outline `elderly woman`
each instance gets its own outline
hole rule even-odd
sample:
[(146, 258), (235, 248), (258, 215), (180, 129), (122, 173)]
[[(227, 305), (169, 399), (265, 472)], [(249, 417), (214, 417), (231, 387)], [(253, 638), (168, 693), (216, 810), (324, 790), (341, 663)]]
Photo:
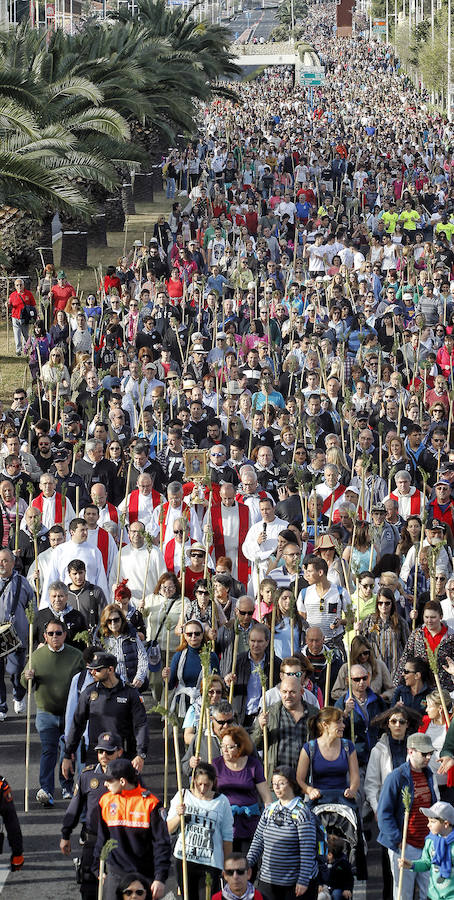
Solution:
[(117, 604), (109, 604), (103, 609), (99, 626), (95, 633), (93, 643), (101, 642), (104, 649), (115, 656), (117, 660), (116, 671), (123, 681), (139, 689), (144, 689), (148, 682), (148, 657), (141, 640), (129, 624), (122, 610)]

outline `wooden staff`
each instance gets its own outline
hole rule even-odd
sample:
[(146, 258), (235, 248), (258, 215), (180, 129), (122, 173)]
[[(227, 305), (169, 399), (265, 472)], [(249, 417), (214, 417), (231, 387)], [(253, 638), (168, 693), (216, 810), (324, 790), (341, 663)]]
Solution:
[[(180, 757), (179, 740), (178, 724), (173, 724), (173, 735), (177, 784), (180, 805), (184, 805), (184, 798), (182, 782), (181, 761)], [(182, 860), (183, 888), (183, 896), (184, 900), (188, 900), (188, 883), (187, 866), (185, 836), (185, 819), (183, 813), (180, 817), (181, 844)]]
[(207, 753), (208, 761), (211, 765), (212, 761), (212, 742), (211, 723), (211, 719), (209, 706), (207, 704), (206, 711), (206, 717), (207, 739)]
[[(268, 781), (269, 766), (268, 759), (268, 726), (265, 724), (263, 728), (263, 758), (265, 781)], [(263, 712), (265, 715), (267, 711), (266, 700), (266, 677), (262, 669), (259, 666), (259, 671), (262, 687), (262, 704)]]
[(269, 686), (270, 690), (273, 686), (274, 672), (274, 648), (275, 636), (276, 614), (276, 606), (277, 600), (273, 595), (273, 601), (271, 619), (270, 651), (269, 681)]
[(183, 517), (183, 531), (182, 540), (181, 561), (180, 568), (181, 590), (181, 605), (182, 609), (181, 614), (181, 620), (184, 628), (185, 596), (185, 570), (186, 572), (185, 553), (186, 531), (188, 524)]
[(118, 557), (117, 572), (117, 577), (116, 581), (118, 585), (120, 581), (121, 556), (124, 532), (127, 509), (127, 503), (129, 494), (129, 490), (131, 474), (132, 461), (131, 459), (128, 466), (126, 486), (125, 501), (125, 512), (121, 518), (121, 525), (119, 543)]
[[(351, 661), (350, 642), (347, 635), (346, 649), (347, 655), (348, 686), (349, 698), (353, 698), (352, 687), (351, 665)], [(351, 740), (354, 744), (355, 739), (354, 720), (354, 711), (353, 708), (350, 712)]]
[(101, 851), (99, 865), (98, 879), (97, 900), (103, 900), (105, 870), (106, 861), (112, 850), (117, 846), (118, 842), (110, 838), (104, 845)]
[(15, 551), (19, 551), (19, 528), (20, 524), (19, 513), (19, 507), (20, 487), (20, 483), (17, 483), (15, 488), (16, 496), (16, 508), (15, 531)]
[(7, 342), (7, 353), (9, 356), (9, 305), (8, 301), (9, 295), (9, 278), (7, 275), (6, 295), (7, 293), (6, 300), (6, 320)]
[[(402, 838), (400, 859), (405, 861), (405, 852), (407, 840), (407, 836), (410, 813), (412, 802), (410, 790), (407, 786), (402, 789), (402, 800), (405, 812), (404, 816), (403, 833)], [(401, 868), (399, 874), (397, 900), (401, 900), (402, 894), (404, 868)]]
[(75, 509), (76, 517), (80, 516), (79, 515), (80, 501), (80, 486), (76, 484), (76, 490), (75, 505), (76, 503)]
[[(234, 621), (234, 634), (233, 653), (232, 660), (231, 675), (234, 676), (236, 672), (237, 659), (238, 655), (239, 635), (239, 628), (238, 623), (236, 618)], [(228, 700), (231, 705), (233, 701), (234, 685), (234, 679), (232, 678), (229, 688), (229, 695)]]
[(330, 705), (330, 696), (331, 676), (331, 672), (333, 655), (333, 651), (329, 650), (325, 650), (324, 653), (326, 661), (325, 693), (324, 698), (324, 705), (325, 707)]
[[(25, 814), (29, 812), (29, 780), (30, 758), (31, 721), (32, 679), (28, 679), (27, 684), (26, 730), (25, 765), (24, 807)], [(33, 649), (33, 637), (34, 609), (33, 602), (30, 601), (26, 609), (26, 613), (29, 625), (28, 634), (28, 669), (32, 668), (31, 660)]]
[[(168, 779), (169, 757), (169, 737), (168, 720), (165, 716), (164, 723), (164, 792), (163, 805), (165, 809), (167, 809), (168, 803)], [(167, 626), (166, 633), (166, 649), (165, 664), (166, 668), (169, 668), (170, 662), (170, 628)], [(169, 688), (167, 677), (164, 681), (164, 704), (166, 709), (168, 709)]]

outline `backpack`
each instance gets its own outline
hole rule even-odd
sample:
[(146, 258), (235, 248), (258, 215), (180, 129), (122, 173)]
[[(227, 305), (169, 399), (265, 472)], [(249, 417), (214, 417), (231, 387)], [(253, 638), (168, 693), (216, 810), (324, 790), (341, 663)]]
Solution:
[[(291, 810), (291, 817), (296, 821), (301, 811), (312, 821), (315, 826), (316, 836), (316, 850), (315, 857), (318, 864), (319, 874), (319, 884), (327, 884), (329, 880), (328, 855), (328, 840), (327, 833), (325, 828), (317, 816), (315, 816), (309, 806), (301, 798), (301, 802)], [(276, 805), (275, 803), (266, 809), (270, 818)]]

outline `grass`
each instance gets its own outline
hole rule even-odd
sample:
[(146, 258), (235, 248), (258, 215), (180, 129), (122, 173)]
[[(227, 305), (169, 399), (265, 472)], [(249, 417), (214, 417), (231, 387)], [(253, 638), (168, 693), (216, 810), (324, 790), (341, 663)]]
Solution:
[[(88, 247), (87, 269), (78, 271), (66, 267), (66, 273), (69, 281), (87, 296), (88, 293), (95, 292), (97, 287), (93, 270), (101, 264), (104, 273), (108, 265), (116, 264), (118, 257), (123, 255), (125, 235), (123, 232), (107, 232), (108, 247)], [(4, 405), (9, 405), (14, 390), (21, 385), (30, 387), (31, 380), (27, 360), (15, 356), (14, 341), (10, 321), (9, 334), (9, 353), (7, 346), (7, 330), (5, 322), (0, 328), (0, 400)], [(151, 237), (154, 224), (162, 213), (168, 215), (173, 201), (167, 200), (163, 192), (155, 193), (154, 203), (136, 203), (136, 216), (128, 217), (127, 250), (131, 248), (135, 240), (143, 240), (145, 234), (147, 240)], [(54, 243), (54, 261), (58, 270), (60, 264), (61, 240)]]

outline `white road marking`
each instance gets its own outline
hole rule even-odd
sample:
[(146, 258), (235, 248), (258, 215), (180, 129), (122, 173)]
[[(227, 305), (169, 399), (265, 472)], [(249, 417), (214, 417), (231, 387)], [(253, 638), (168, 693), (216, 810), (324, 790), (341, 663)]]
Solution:
[(2, 893), (5, 884), (10, 873), (10, 866), (5, 863), (0, 864), (0, 893)]

